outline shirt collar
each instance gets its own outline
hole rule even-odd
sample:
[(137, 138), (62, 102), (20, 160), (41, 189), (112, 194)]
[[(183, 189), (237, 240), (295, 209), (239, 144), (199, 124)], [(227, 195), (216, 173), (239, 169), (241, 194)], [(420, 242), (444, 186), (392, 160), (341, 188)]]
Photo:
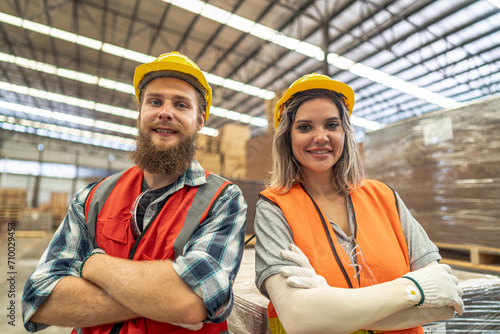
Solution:
[(206, 183), (205, 171), (201, 165), (197, 161), (193, 159), (188, 169), (178, 178), (174, 184), (175, 191), (182, 188), (186, 185), (191, 186), (198, 186), (202, 185)]

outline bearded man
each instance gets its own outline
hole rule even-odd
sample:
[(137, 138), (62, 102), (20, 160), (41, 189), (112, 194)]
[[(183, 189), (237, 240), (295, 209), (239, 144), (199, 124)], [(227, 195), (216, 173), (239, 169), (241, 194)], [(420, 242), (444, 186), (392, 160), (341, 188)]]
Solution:
[(197, 136), (208, 116), (212, 97), (212, 91), (199, 67), (187, 57), (176, 52), (161, 55), (155, 61), (137, 66), (134, 77), (134, 83), (139, 109), (137, 148), (129, 155), (135, 165), (129, 169), (87, 186), (76, 195), (69, 210), (34, 272), (25, 284), (22, 301), (25, 328), (32, 333), (51, 325), (75, 328), (72, 333), (187, 333), (194, 329), (204, 333), (227, 333), (226, 320), (233, 306), (232, 285), (238, 271), (243, 253), (247, 206), (240, 189), (221, 177), (206, 171), (193, 158), (196, 151)]

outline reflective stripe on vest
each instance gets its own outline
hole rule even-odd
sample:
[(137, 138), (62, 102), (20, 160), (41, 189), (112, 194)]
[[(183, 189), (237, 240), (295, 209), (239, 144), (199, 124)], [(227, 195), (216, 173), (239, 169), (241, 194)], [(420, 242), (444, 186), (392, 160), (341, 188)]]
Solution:
[[(209, 174), (206, 179), (207, 183), (199, 187), (197, 192), (193, 201), (197, 205), (192, 205), (187, 214), (185, 222), (174, 244), (175, 259), (182, 254), (184, 247), (198, 226), (201, 218), (206, 211), (212, 209), (208, 207), (211, 203), (215, 204), (216, 200), (213, 200), (220, 187), (227, 181), (221, 177), (214, 174)], [(219, 196), (223, 194), (222, 191)]]
[[(96, 224), (98, 215), (106, 200), (110, 194), (116, 184), (125, 171), (118, 173), (114, 174), (105, 179), (100, 181), (94, 188), (91, 192), (92, 198), (91, 203), (88, 203), (90, 206), (86, 208), (85, 212), (89, 212), (86, 215), (87, 228), (94, 248), (97, 248), (96, 241)], [(93, 222), (90, 225), (89, 222)]]

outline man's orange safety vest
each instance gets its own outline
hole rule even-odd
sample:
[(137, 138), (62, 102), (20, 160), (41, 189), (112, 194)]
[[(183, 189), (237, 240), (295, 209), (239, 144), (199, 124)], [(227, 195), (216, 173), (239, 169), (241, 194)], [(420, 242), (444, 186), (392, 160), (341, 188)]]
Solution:
[[(408, 248), (399, 217), (395, 195), (392, 189), (383, 183), (372, 180), (365, 180), (364, 185), (351, 192), (350, 197), (354, 209), (355, 229), (352, 233), (361, 249), (365, 262), (373, 275), (366, 275), (369, 271), (365, 268), (357, 274), (345, 251), (339, 244), (334, 231), (326, 215), (299, 183), (293, 186), (285, 195), (269, 189), (261, 191), (260, 197), (279, 206), (285, 217), (292, 231), (295, 244), (303, 251), (318, 274), (324, 277), (330, 286), (345, 288), (356, 288), (368, 286), (373, 284), (373, 276), (378, 284), (393, 280), (402, 276), (410, 271)], [(268, 306), (269, 321), (272, 333), (286, 333), (280, 323), (271, 301)], [(422, 326), (403, 330), (391, 331), (387, 333), (423, 333)], [(362, 330), (354, 333), (369, 333), (371, 332)]]
[[(205, 171), (207, 183), (197, 187), (186, 186), (170, 195), (140, 236), (135, 240), (132, 233), (130, 222), (132, 207), (135, 200), (141, 193), (143, 181), (143, 171), (135, 166), (123, 172), (113, 175), (103, 180), (94, 187), (86, 200), (85, 211), (86, 221), (90, 236), (95, 247), (103, 248), (108, 255), (139, 261), (173, 259), (182, 254), (184, 246), (200, 223), (209, 215), (213, 204), (224, 192), (230, 182), (218, 176)], [(163, 323), (142, 317), (119, 323), (85, 328), (75, 328), (72, 333), (118, 333), (122, 334), (151, 333), (193, 333), (190, 330), (167, 323)], [(199, 333), (227, 333), (227, 321), (218, 324), (210, 323), (205, 323)]]

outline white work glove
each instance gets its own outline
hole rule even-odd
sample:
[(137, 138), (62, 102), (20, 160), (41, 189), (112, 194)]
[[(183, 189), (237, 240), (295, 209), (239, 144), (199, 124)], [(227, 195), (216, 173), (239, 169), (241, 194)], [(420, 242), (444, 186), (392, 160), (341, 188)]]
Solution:
[(297, 288), (310, 288), (329, 287), (325, 278), (317, 274), (304, 253), (294, 244), (290, 244), (289, 250), (281, 250), (281, 258), (294, 262), (301, 267), (293, 266), (285, 266), (280, 269), (280, 273), (286, 278), (289, 286)]
[(453, 275), (450, 266), (443, 264), (436, 264), (408, 273), (403, 276), (405, 278), (411, 278), (417, 282), (423, 292), (422, 300), (416, 305), (425, 308), (438, 307), (447, 306), (452, 306), (458, 314), (462, 314), (464, 310), (463, 300), (461, 298), (463, 294), (463, 290), (458, 285), (459, 279)]
[(172, 323), (172, 325), (179, 326), (185, 328), (189, 330), (194, 331), (200, 330), (203, 326), (203, 323), (201, 322), (197, 324), (190, 324), (176, 323)]

